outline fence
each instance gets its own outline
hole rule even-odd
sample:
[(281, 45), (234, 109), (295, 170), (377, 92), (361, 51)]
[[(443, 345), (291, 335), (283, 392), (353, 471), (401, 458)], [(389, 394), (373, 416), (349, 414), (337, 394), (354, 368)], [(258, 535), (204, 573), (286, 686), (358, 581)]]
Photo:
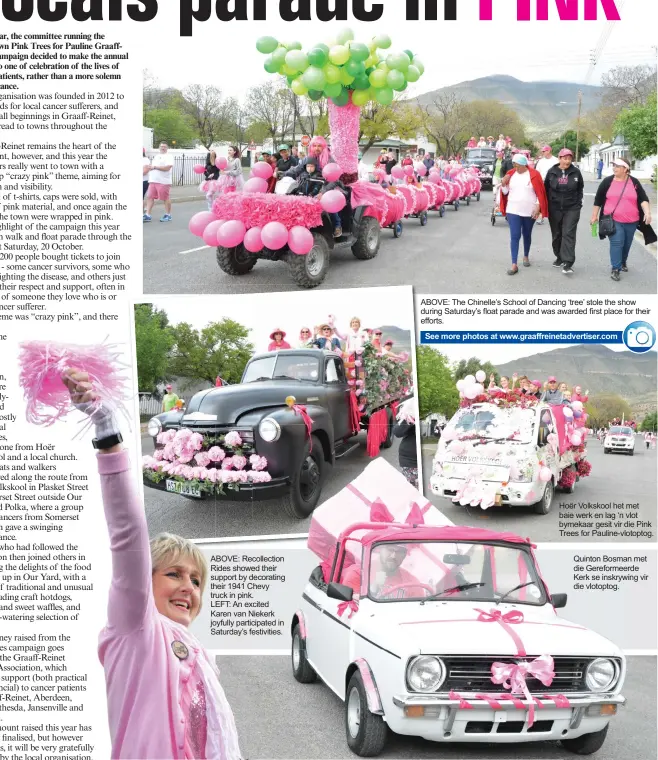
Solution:
[[(173, 160), (172, 179), (172, 185), (177, 186), (184, 186), (199, 185), (203, 179), (203, 175), (197, 175), (194, 171), (194, 167), (200, 164), (205, 166), (207, 154), (207, 152), (191, 154), (190, 153), (180, 154), (170, 153)], [(147, 152), (148, 157), (151, 158), (158, 152)]]
[(162, 407), (162, 401), (151, 394), (147, 393), (139, 393), (139, 409), (141, 418), (145, 417), (149, 418), (161, 413)]

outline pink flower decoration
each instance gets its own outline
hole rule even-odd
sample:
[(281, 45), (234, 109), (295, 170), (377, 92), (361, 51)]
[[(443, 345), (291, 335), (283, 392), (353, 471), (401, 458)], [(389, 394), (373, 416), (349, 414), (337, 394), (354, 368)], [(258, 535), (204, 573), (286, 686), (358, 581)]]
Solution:
[(356, 384), (356, 381), (354, 379), (350, 379), (349, 381), (348, 379), (348, 385), (353, 386), (357, 385)]
[(267, 466), (267, 458), (254, 454), (249, 457), (249, 462), (251, 466), (253, 471), (260, 471), (264, 470)]
[(233, 459), (232, 457), (228, 457), (223, 460), (223, 461), (221, 465), (222, 470), (231, 470), (233, 467)]
[(173, 461), (176, 457), (175, 447), (172, 442), (167, 443), (162, 451), (163, 458), (169, 461)]
[(189, 441), (191, 448), (197, 451), (201, 451), (203, 444), (203, 436), (198, 433), (193, 433), (190, 437)]
[(153, 458), (158, 461), (162, 461), (164, 457), (164, 450), (162, 449), (156, 449), (153, 454)]
[(237, 431), (231, 431), (226, 435), (224, 444), (232, 448), (239, 447), (242, 445), (242, 439)]
[(226, 456), (225, 452), (221, 448), (217, 446), (213, 446), (207, 451), (210, 461), (215, 462), (221, 462)]
[(209, 454), (205, 452), (200, 452), (195, 456), (195, 460), (198, 466), (206, 468), (210, 464), (211, 460)]
[(239, 455), (234, 455), (232, 458), (233, 463), (233, 467), (237, 470), (243, 470), (247, 463), (246, 457)]
[(354, 364), (355, 364), (356, 367), (361, 367), (363, 363), (361, 360), (355, 360)]

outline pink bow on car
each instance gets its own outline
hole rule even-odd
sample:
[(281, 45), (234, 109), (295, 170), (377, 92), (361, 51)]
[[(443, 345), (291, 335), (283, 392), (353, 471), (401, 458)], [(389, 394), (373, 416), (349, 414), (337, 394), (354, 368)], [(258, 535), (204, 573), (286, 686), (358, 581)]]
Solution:
[(359, 607), (358, 602), (354, 600), (344, 601), (339, 604), (337, 608), (337, 613), (339, 617), (342, 617), (346, 610), (350, 610), (348, 617), (348, 619), (351, 619), (354, 613), (359, 611)]
[(492, 676), (491, 681), (495, 684), (500, 684), (506, 689), (510, 690), (511, 694), (523, 694), (528, 701), (529, 706), (528, 723), (529, 728), (534, 724), (534, 701), (530, 694), (526, 681), (528, 675), (537, 679), (546, 686), (550, 686), (555, 675), (553, 658), (548, 655), (543, 655), (529, 662), (513, 663), (494, 662), (491, 667)]

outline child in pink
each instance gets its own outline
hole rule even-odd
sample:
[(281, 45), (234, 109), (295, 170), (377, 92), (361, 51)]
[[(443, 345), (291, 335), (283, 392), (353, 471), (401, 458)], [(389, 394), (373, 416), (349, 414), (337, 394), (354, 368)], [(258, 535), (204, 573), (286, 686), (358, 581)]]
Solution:
[[(128, 454), (119, 444), (99, 451), (98, 460), (105, 515), (109, 531), (112, 556), (112, 577), (108, 606), (108, 621), (99, 638), (99, 658), (105, 670), (109, 721), (112, 744), (111, 758), (130, 758), (134, 760), (184, 760), (202, 758), (209, 760), (241, 760), (237, 732), (232, 712), (218, 679), (218, 672), (212, 660), (188, 628), (198, 613), (207, 576), (207, 562), (197, 547), (188, 540), (165, 534), (149, 542), (144, 510), (136, 494)], [(63, 377), (77, 407), (90, 415), (96, 426), (96, 439), (101, 442), (119, 431), (112, 411), (91, 404), (96, 397), (86, 373), (68, 370)]]

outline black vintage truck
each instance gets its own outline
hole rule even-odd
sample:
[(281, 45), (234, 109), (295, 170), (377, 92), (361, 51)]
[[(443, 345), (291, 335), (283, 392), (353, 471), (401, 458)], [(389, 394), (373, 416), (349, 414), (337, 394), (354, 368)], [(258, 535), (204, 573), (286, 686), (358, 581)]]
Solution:
[[(350, 387), (344, 361), (337, 353), (311, 348), (296, 350), (284, 350), (254, 356), (247, 364), (240, 384), (201, 391), (193, 396), (185, 410), (168, 412), (151, 418), (147, 430), (154, 439), (157, 450), (165, 448), (166, 431), (186, 429), (203, 435), (206, 450), (218, 441), (223, 445), (228, 434), (237, 432), (242, 440), (240, 451), (247, 459), (254, 454), (267, 459), (267, 471), (272, 478), (266, 482), (243, 482), (219, 489), (206, 489), (193, 479), (189, 483), (179, 477), (155, 476), (147, 467), (144, 471), (144, 485), (197, 499), (210, 495), (229, 500), (256, 500), (282, 498), (288, 515), (301, 519), (309, 516), (319, 501), (324, 479), (330, 465), (360, 445), (353, 440), (361, 429), (367, 429), (373, 414), (384, 409), (387, 429), (381, 449), (392, 446), (393, 413), (391, 408), (392, 400), (361, 416), (358, 426), (354, 426)], [(310, 436), (301, 414), (292, 407), (293, 403), (304, 406), (311, 421)]]

